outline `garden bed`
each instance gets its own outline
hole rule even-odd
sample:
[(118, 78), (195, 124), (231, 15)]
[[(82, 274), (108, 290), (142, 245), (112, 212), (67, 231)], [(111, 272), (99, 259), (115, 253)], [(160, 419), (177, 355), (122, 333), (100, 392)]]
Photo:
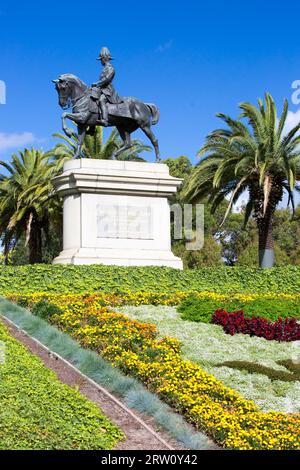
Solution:
[(31, 353), (40, 358), (45, 366), (55, 372), (60, 382), (78, 390), (91, 401), (97, 404), (109, 419), (121, 429), (124, 434), (125, 438), (117, 444), (116, 450), (163, 450), (178, 449), (182, 448), (179, 444), (166, 433), (161, 430), (154, 430), (153, 425), (153, 421), (144, 415), (138, 413), (134, 414), (123, 404), (108, 393), (104, 393), (104, 390), (89, 380), (75, 368), (54, 353), (49, 351), (38, 342), (17, 328), (10, 322), (3, 318), (3, 322), (8, 327), (9, 333), (26, 347)]
[(239, 393), (246, 398), (252, 400), (264, 411), (300, 412), (300, 379), (297, 364), (293, 365), (293, 361), (300, 360), (300, 342), (288, 343), (280, 343), (246, 335), (228, 336), (220, 326), (206, 323), (183, 320), (174, 306), (135, 306), (119, 307), (119, 312), (127, 314), (130, 318), (153, 323), (157, 326), (160, 336), (173, 336), (180, 340), (184, 357), (198, 364), (225, 384)]
[[(171, 338), (158, 339), (156, 330), (153, 325), (131, 320), (127, 317), (110, 311), (104, 307), (100, 308), (98, 300), (93, 296), (83, 298), (71, 296), (67, 302), (66, 296), (57, 296), (56, 301), (52, 298), (52, 302), (61, 312), (47, 310), (44, 303), (40, 303), (40, 313), (72, 336), (85, 347), (92, 348), (126, 373), (144, 382), (150, 390), (154, 391), (162, 398), (185, 416), (198, 427), (209, 433), (215, 440), (226, 448), (239, 449), (299, 449), (300, 422), (299, 416), (277, 412), (263, 412), (251, 401), (244, 398), (232, 389), (227, 387), (196, 364), (182, 358), (178, 341)], [(32, 307), (38, 315), (37, 304)]]
[(5, 362), (0, 365), (0, 449), (29, 449), (33, 450), (48, 449), (84, 449), (88, 450), (113, 449), (120, 440), (124, 437), (123, 433), (104, 416), (97, 406), (89, 401), (76, 390), (60, 382), (54, 373), (45, 367), (40, 359), (33, 355), (18, 341), (12, 337), (7, 328), (0, 321), (0, 339), (5, 345)]

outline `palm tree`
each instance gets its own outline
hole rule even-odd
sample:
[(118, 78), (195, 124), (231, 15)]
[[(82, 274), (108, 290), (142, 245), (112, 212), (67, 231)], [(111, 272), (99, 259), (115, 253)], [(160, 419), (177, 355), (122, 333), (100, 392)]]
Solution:
[[(86, 134), (82, 148), (83, 156), (86, 158), (103, 159), (113, 159), (114, 154), (123, 144), (119, 136), (116, 127), (112, 130), (106, 141), (104, 141), (103, 130), (102, 126), (97, 126), (93, 135)], [(62, 139), (64, 141), (57, 144), (53, 150), (49, 152), (49, 154), (64, 161), (74, 157), (77, 147), (78, 138), (76, 134), (69, 138), (62, 134), (57, 133), (52, 136)], [(117, 158), (119, 160), (146, 161), (141, 157), (139, 156), (142, 151), (151, 151), (151, 147), (143, 144), (136, 138), (133, 142), (133, 147), (121, 153)]]
[[(274, 263), (273, 221), (275, 209), (286, 191), (294, 211), (294, 189), (300, 190), (296, 182), (300, 174), (300, 137), (298, 133), (300, 127), (300, 123), (287, 133), (285, 129), (289, 103), (285, 100), (282, 114), (279, 120), (274, 101), (270, 94), (265, 94), (265, 103), (260, 99), (257, 107), (249, 103), (240, 103), (241, 114), (238, 120), (231, 119), (228, 115), (220, 114), (216, 115), (225, 122), (228, 128), (215, 130), (208, 136), (198, 155), (204, 157), (196, 167), (184, 196), (190, 201), (196, 202), (208, 195), (214, 212), (226, 196), (230, 198), (223, 222), (225, 221), (234, 204), (245, 190), (248, 190), (249, 197), (245, 213), (245, 226), (252, 215), (257, 224), (259, 239), (259, 261), (261, 267), (272, 267)], [(247, 119), (247, 126), (242, 121), (243, 117)]]
[(0, 161), (0, 165), (7, 170), (8, 174), (0, 174), (0, 236), (4, 244), (5, 258), (7, 259), (9, 250), (15, 245), (25, 232), (25, 245), (29, 247), (29, 262), (34, 263), (41, 262), (42, 258), (42, 232), (46, 234), (49, 223), (50, 213), (57, 210), (58, 204), (57, 197), (53, 197), (51, 179), (58, 173), (60, 164), (53, 162), (40, 151), (34, 149), (21, 151), (20, 150), (19, 155), (13, 155), (11, 163)]

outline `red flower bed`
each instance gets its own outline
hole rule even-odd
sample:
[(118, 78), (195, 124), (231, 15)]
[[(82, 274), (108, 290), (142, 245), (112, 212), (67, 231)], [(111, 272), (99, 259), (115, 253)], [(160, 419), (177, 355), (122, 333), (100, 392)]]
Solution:
[(279, 318), (275, 323), (261, 317), (245, 317), (243, 310), (230, 313), (222, 309), (217, 309), (212, 317), (212, 323), (221, 325), (226, 333), (232, 335), (239, 333), (247, 334), (254, 336), (262, 337), (268, 340), (287, 341), (287, 342), (300, 340), (300, 324), (298, 324), (296, 318), (284, 318), (286, 319)]

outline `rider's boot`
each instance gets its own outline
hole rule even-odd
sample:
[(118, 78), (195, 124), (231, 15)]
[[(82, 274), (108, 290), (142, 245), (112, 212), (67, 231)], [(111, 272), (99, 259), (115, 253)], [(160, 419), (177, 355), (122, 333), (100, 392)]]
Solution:
[(100, 102), (101, 106), (101, 112), (102, 116), (101, 123), (102, 126), (107, 127), (108, 125), (108, 114), (107, 110), (106, 105), (105, 105)]

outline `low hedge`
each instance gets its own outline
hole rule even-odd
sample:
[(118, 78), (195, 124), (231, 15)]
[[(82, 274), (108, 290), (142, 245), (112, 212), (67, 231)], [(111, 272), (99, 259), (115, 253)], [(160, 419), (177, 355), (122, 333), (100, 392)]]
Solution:
[(164, 267), (130, 267), (95, 265), (82, 266), (64, 265), (29, 265), (25, 266), (0, 266), (0, 294), (15, 293), (51, 292), (64, 293), (98, 292), (121, 293), (128, 290), (135, 291), (171, 292), (182, 291), (201, 291), (208, 290), (221, 293), (230, 292), (278, 292), (291, 293), (300, 292), (300, 266), (294, 266), (280, 267), (262, 270), (258, 268), (226, 267), (209, 267), (200, 269), (183, 271)]
[(0, 365), (0, 450), (8, 450), (50, 450), (54, 449), (75, 450), (84, 449), (88, 450), (113, 449), (118, 441), (123, 437), (123, 433), (104, 416), (96, 405), (90, 402), (76, 390), (59, 382), (55, 374), (44, 366), (41, 360), (29, 353), (27, 349), (11, 336), (5, 326), (0, 321), (0, 339), (5, 345), (5, 363)]

